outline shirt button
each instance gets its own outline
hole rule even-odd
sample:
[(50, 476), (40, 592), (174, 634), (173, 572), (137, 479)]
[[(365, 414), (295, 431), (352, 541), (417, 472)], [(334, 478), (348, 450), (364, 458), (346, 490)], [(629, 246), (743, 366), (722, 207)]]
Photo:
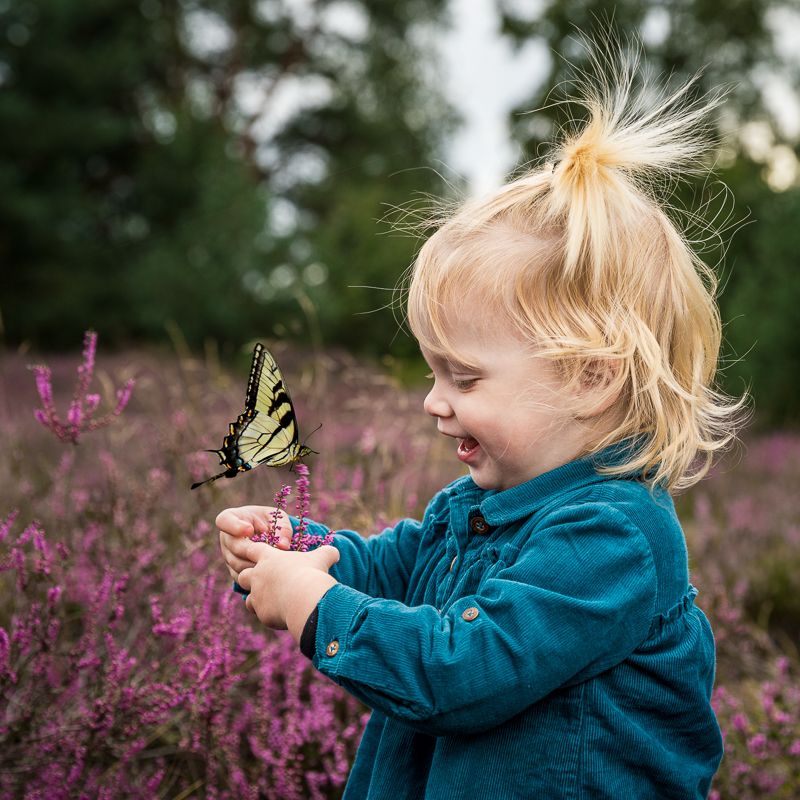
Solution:
[(465, 609), (462, 613), (462, 618), (466, 621), (473, 621), (479, 614), (479, 609), (475, 607), (470, 607)]
[(471, 518), (469, 523), (471, 531), (476, 534), (486, 534), (490, 528), (482, 516), (475, 516)]
[(338, 640), (332, 640), (326, 647), (325, 651), (327, 656), (332, 657), (338, 653), (339, 649), (339, 644)]
[(450, 566), (449, 571), (452, 572), (456, 563), (458, 556), (455, 556), (452, 561)]

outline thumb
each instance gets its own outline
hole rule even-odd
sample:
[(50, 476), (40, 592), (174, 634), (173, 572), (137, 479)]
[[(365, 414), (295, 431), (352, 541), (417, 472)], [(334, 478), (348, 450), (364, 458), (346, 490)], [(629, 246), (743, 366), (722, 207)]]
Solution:
[(329, 545), (323, 545), (310, 552), (309, 555), (313, 558), (315, 566), (326, 571), (330, 569), (334, 564), (338, 562), (340, 558), (340, 554), (337, 548)]

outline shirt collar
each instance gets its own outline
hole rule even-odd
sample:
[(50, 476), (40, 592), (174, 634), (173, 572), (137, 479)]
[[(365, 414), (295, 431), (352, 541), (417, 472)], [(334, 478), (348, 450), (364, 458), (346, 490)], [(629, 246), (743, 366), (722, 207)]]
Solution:
[(511, 523), (534, 513), (558, 495), (592, 484), (623, 477), (635, 477), (631, 475), (604, 475), (597, 472), (597, 467), (617, 465), (628, 459), (636, 450), (637, 438), (628, 438), (582, 458), (575, 460), (540, 475), (524, 483), (506, 490), (481, 490), (468, 475), (451, 486), (459, 494), (469, 496), (475, 505), (479, 505), (481, 514), (490, 525), (497, 526)]

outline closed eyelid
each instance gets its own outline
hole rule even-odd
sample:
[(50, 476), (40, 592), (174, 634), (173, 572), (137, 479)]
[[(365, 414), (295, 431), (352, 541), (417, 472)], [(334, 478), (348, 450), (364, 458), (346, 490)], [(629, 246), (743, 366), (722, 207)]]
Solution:
[(444, 356), (429, 354), (425, 354), (425, 359), (431, 369), (426, 378), (434, 380), (437, 376), (446, 377), (453, 383), (460, 382), (473, 382), (483, 377), (482, 372), (479, 368), (467, 364)]
[(450, 376), (453, 381), (471, 381), (473, 382), (480, 379), (483, 375), (481, 371), (461, 365), (462, 366), (457, 366), (453, 365), (450, 370)]

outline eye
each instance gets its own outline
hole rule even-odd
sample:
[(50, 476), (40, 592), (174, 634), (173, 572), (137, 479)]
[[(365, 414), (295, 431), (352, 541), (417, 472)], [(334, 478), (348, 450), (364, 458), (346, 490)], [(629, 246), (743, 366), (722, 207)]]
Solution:
[(473, 388), (477, 381), (478, 380), (474, 378), (468, 379), (459, 379), (453, 378), (452, 383), (455, 388), (460, 391), (467, 391)]

